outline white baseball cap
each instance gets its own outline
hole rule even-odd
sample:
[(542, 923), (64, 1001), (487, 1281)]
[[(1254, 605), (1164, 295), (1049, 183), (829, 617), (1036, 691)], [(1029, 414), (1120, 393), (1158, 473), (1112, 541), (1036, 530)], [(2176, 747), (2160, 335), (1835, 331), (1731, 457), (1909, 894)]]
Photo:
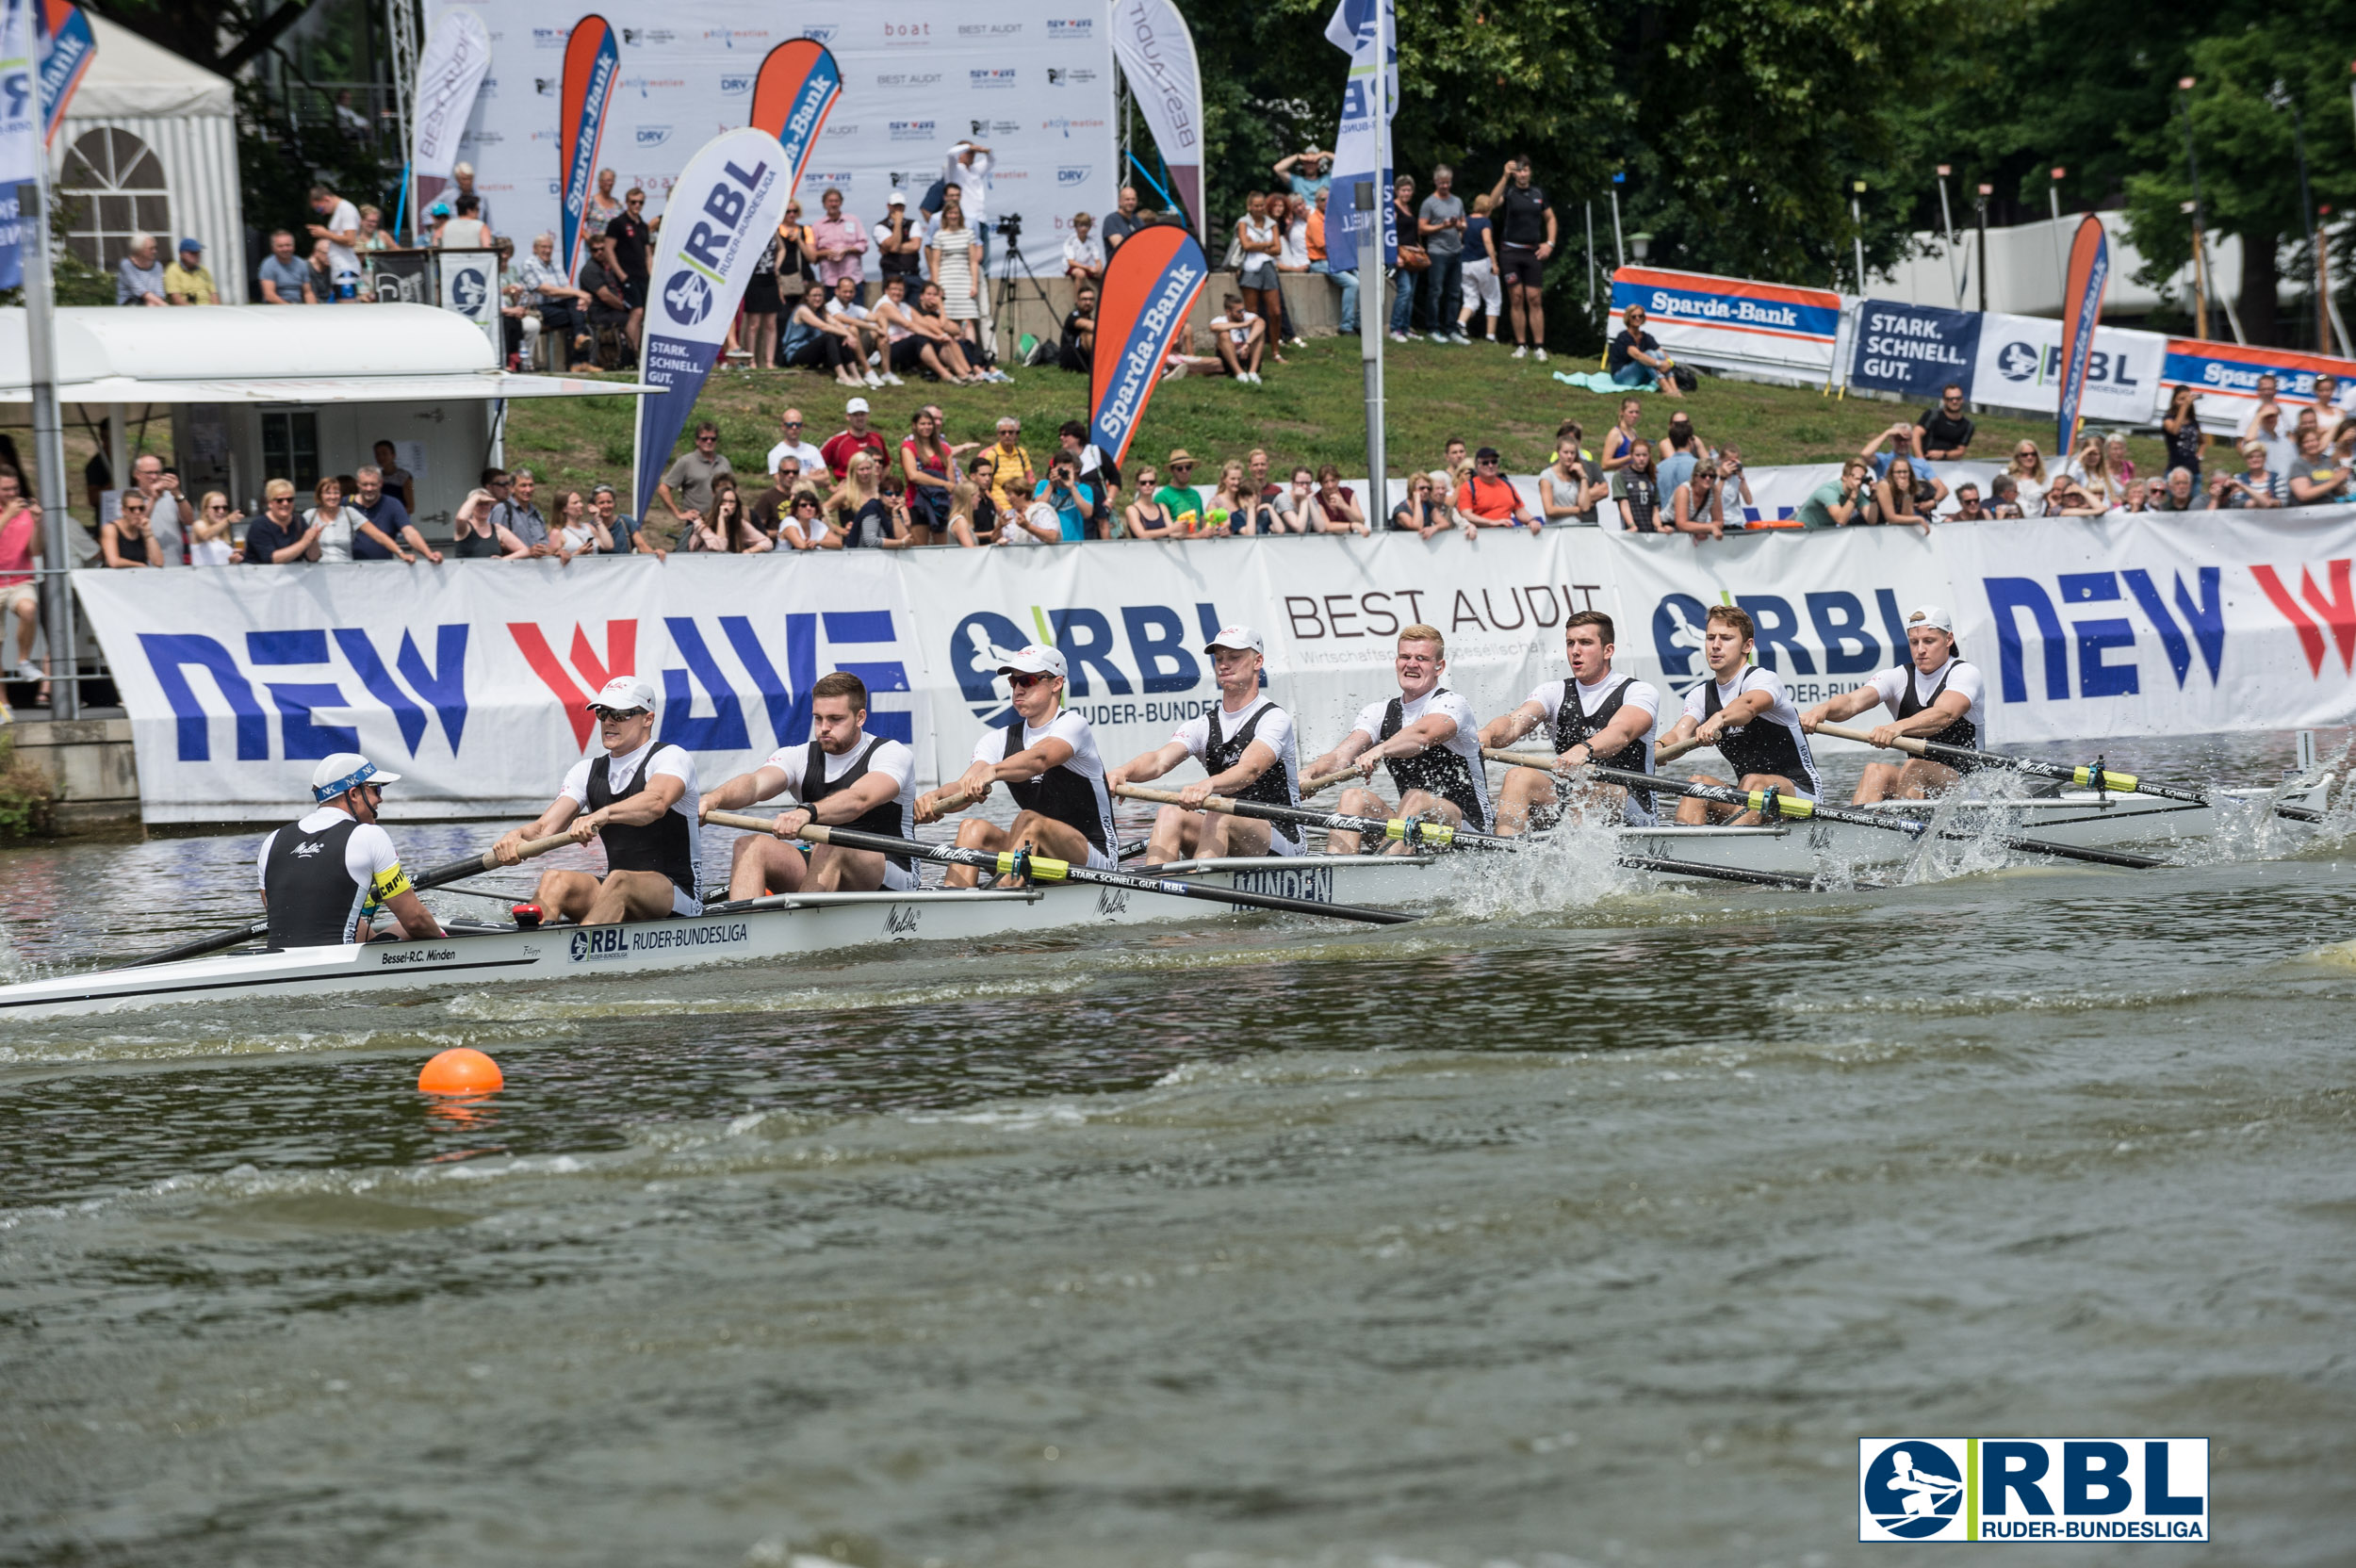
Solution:
[(1953, 636), (1955, 632), (1953, 618), (1944, 608), (1927, 604), (1915, 608), (1906, 617), (1908, 630), (1918, 626), (1933, 628), (1944, 631)]
[(649, 681), (635, 676), (618, 676), (609, 680), (586, 705), (593, 710), (600, 707), (626, 712), (641, 710), (651, 712), (657, 708), (657, 694)]
[(1222, 629), (1204, 645), (1204, 651), (1208, 653), (1222, 648), (1240, 651), (1246, 650), (1265, 654), (1264, 641), (1261, 634), (1255, 629), (1241, 626), (1229, 626)]
[(845, 407), (846, 414), (857, 413), (866, 413), (870, 411), (870, 406), (867, 400), (862, 397), (856, 397), (847, 400)]
[(311, 782), (315, 802), (324, 802), (364, 784), (380, 786), (399, 781), (401, 775), (380, 771), (361, 754), (345, 752), (330, 755), (319, 762), (313, 772)]
[(902, 191), (895, 189), (889, 194), (887, 201), (887, 205), (907, 205), (907, 195)]
[(1052, 675), (1059, 678), (1068, 678), (1068, 665), (1064, 655), (1057, 649), (1030, 643), (1015, 653), (1003, 657), (998, 667), (999, 673), (1020, 673)]

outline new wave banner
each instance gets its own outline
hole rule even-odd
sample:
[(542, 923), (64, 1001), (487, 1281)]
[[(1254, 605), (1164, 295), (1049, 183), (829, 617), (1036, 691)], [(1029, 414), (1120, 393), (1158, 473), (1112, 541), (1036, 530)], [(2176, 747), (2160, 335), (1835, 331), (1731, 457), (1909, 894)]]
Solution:
[(410, 220), (423, 232), (423, 212), (450, 182), (460, 146), (491, 61), (491, 39), (483, 21), (471, 9), (450, 9), (434, 22), (417, 60), (410, 150), (415, 204)]
[(784, 155), (786, 200), (790, 202), (830, 114), (842, 94), (842, 74), (835, 58), (825, 45), (808, 38), (785, 41), (770, 51), (755, 75), (749, 125), (776, 137)]
[(40, 81), (44, 145), (53, 143), (74, 93), (94, 58), (97, 46), (90, 20), (73, 0), (35, 0), (35, 44)]
[(566, 41), (559, 97), (559, 165), (561, 181), (559, 259), (568, 283), (576, 281), (590, 237), (583, 228), (609, 112), (618, 83), (619, 57), (614, 32), (602, 16), (592, 13), (577, 22)]
[(2356, 361), (2256, 346), (2222, 344), (2203, 340), (2167, 338), (2159, 379), (2164, 399), (2181, 384), (2197, 389), (2196, 415), (2202, 427), (2216, 433), (2240, 435), (2260, 402), (2259, 378), (2272, 374), (2278, 383), (2276, 398), (2286, 413), (2277, 429), (2289, 436), (2300, 408), (2317, 405), (2317, 377), (2331, 374), (2339, 384), (2338, 405), (2343, 412), (2356, 411)]
[(1967, 401), (1971, 400), (1982, 323), (1979, 313), (1868, 299), (1858, 304), (1853, 331), (1847, 385), (1935, 400), (1949, 383), (1961, 384)]
[[(1324, 30), (1327, 41), (1352, 57), (1337, 132), (1326, 232), (1329, 268), (1337, 273), (1360, 270), (1362, 246), (1379, 237), (1380, 267), (1396, 265), (1398, 238), (1392, 187), (1391, 122), (1399, 108), (1397, 35), (1393, 0), (1339, 0)], [(1357, 185), (1371, 182), (1375, 210), (1360, 214), (1354, 204)], [(1380, 289), (1366, 295), (1380, 310)], [(1377, 117), (1378, 99), (1386, 111)]]
[(2065, 454), (2074, 451), (2089, 365), (2110, 268), (2105, 231), (2099, 218), (2089, 214), (2083, 220), (2072, 239), (2065, 277), (2062, 326), (2062, 377), (2058, 394), (2055, 451)]
[(1204, 114), (1197, 53), (1189, 27), (1171, 0), (1115, 0), (1112, 17), (1114, 56), (1130, 87), (1132, 100), (1144, 117), (1170, 177), (1173, 191), (1200, 237), (1207, 234), (1203, 178)]
[(661, 389), (641, 398), (636, 422), (635, 514), (644, 517), (671, 452), (725, 339), (757, 260), (777, 230), (787, 200), (788, 172), (777, 136), (760, 127), (744, 127), (713, 137), (690, 159), (673, 188), (650, 270), (651, 289), (646, 311), (641, 381)]
[(1101, 286), (1092, 367), (1089, 440), (1120, 466), (1160, 380), (1166, 354), (1186, 324), (1209, 275), (1208, 262), (1192, 235), (1176, 226), (1156, 226), (1136, 235), (1114, 253)]
[[(2064, 368), (2063, 323), (2053, 318), (1990, 313), (1983, 315), (1976, 359), (1969, 382), (1971, 400), (1981, 405), (2036, 414), (2056, 414)], [(2146, 426), (2156, 423), (2161, 403), (2161, 373), (2168, 339), (2154, 333), (2097, 326), (2088, 351), (2079, 412), (2082, 419)]]
[(1647, 312), (1647, 329), (1672, 356), (1706, 366), (1797, 373), (1796, 379), (1822, 384), (1834, 367), (1843, 302), (1839, 293), (1658, 269), (1623, 268), (1612, 274), (1612, 311), (1615, 317), (1632, 303)]

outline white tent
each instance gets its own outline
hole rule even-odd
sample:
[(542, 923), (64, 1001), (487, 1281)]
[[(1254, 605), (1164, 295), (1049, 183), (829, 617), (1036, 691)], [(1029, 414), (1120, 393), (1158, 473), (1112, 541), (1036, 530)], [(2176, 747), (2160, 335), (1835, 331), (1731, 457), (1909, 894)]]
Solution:
[(96, 41), (95, 55), (51, 147), (53, 186), (69, 209), (63, 227), (68, 244), (76, 253), (108, 270), (123, 253), (127, 235), (140, 229), (159, 235), (164, 260), (183, 236), (200, 239), (225, 303), (244, 303), (247, 297), (233, 85), (223, 78), (86, 9)]

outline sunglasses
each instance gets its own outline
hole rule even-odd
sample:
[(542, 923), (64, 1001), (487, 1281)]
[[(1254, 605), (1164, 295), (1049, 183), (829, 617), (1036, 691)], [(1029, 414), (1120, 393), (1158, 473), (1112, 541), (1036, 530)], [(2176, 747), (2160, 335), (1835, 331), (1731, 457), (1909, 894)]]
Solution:
[(796, 429), (803, 428), (804, 420), (780, 420), (781, 427), (787, 429)]
[(1186, 472), (1190, 471), (1194, 468), (1195, 465), (1189, 462), (1171, 464), (1171, 472)]
[(1007, 678), (1010, 689), (1018, 692), (1025, 690), (1055, 678), (1045, 674), (1008, 673)]
[(616, 722), (646, 712), (642, 707), (626, 710), (618, 710), (600, 705), (591, 705), (590, 713), (600, 722)]

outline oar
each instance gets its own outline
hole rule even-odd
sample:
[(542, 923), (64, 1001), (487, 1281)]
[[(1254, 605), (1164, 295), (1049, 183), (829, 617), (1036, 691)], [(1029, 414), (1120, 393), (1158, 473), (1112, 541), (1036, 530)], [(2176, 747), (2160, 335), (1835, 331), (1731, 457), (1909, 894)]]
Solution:
[(1313, 776), (1302, 781), (1300, 787), (1301, 792), (1304, 797), (1315, 794), (1333, 785), (1361, 776), (1357, 768), (1348, 767), (1329, 774)]
[[(1317, 915), (1372, 923), (1405, 923), (1421, 918), (1414, 914), (1245, 891), (1122, 872), (1102, 871), (1024, 852), (993, 852), (945, 844), (934, 844), (812, 823), (799, 828), (797, 836), (806, 841), (976, 868), (1005, 875), (1021, 875), (1039, 881), (1070, 881), (1292, 913)], [(713, 810), (704, 819), (711, 824), (770, 832), (776, 818)]]
[[(117, 968), (146, 967), (195, 957), (260, 939), (268, 934), (267, 919), (232, 930), (198, 939), (130, 961)], [(479, 873), (498, 869), (500, 863), (488, 849), (479, 854), (435, 867), (411, 879), (412, 890), (421, 891)], [(568, 833), (528, 841), (520, 849), (520, 858), (530, 858), (575, 841)]]
[[(1898, 736), (1889, 748), (1934, 760), (1959, 760), (2054, 779), (2103, 792), (2134, 793), (2205, 806), (2213, 804), (2207, 792), (2188, 787), (2157, 783), (2106, 769), (2100, 760), (2090, 767), (2016, 758), (1911, 736)], [(1871, 731), (1827, 723), (1817, 726), (1817, 733), (1873, 745)], [(2323, 813), (2313, 808), (2278, 803), (2271, 809), (2287, 819), (2313, 823), (2323, 820)]]
[[(1742, 809), (1794, 820), (1808, 818), (1907, 834), (1919, 838), (1933, 830), (1926, 822), (1826, 805), (1774, 791), (1745, 791), (1731, 787), (1698, 784), (1592, 764), (1588, 771), (1597, 778), (1633, 788), (1651, 789), (1737, 807)], [(2162, 859), (2122, 852), (2070, 845), (2024, 836), (1992, 833), (1986, 835), (1990, 841), (2019, 852), (2138, 869), (2151, 869), (2167, 864)], [(1966, 842), (1982, 835), (1941, 830), (1938, 837)]]
[[(1204, 809), (1276, 821), (1286, 821), (1333, 831), (1358, 832), (1401, 841), (1412, 828), (1419, 841), (1444, 847), (1453, 843), (1511, 852), (1529, 847), (1523, 840), (1450, 827), (1444, 824), (1394, 819), (1386, 820), (1256, 803), (1212, 795), (1203, 804)], [(1615, 863), (1634, 869), (1754, 885), (1811, 890), (1817, 885), (1813, 876), (1784, 873), (1750, 871), (1653, 857), (1617, 856)], [(1183, 806), (1179, 793), (1124, 785), (1112, 792), (1124, 797)]]

